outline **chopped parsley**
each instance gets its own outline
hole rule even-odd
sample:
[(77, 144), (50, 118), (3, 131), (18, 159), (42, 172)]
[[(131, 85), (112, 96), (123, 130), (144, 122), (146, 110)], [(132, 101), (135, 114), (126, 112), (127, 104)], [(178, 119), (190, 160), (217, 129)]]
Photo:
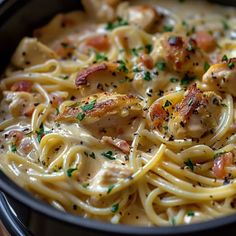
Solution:
[(153, 51), (153, 46), (151, 44), (147, 44), (146, 46), (145, 44), (145, 48), (148, 54), (151, 53), (152, 49)]
[(38, 143), (39, 141), (39, 144), (41, 140), (44, 135), (44, 126), (42, 122), (39, 128), (39, 131), (36, 131)]
[(73, 172), (77, 170), (77, 168), (69, 168), (67, 171), (67, 175), (68, 177), (72, 177)]
[(112, 151), (109, 151), (101, 153), (101, 155), (111, 160), (115, 160), (116, 159), (113, 155), (113, 152)]
[(175, 217), (172, 217), (170, 220), (171, 225), (175, 226), (176, 225), (176, 221)]
[(90, 103), (83, 106), (80, 108), (85, 112), (93, 109), (96, 102), (96, 100), (91, 101)]
[(79, 113), (78, 114), (76, 118), (77, 119), (80, 121), (81, 121), (85, 118), (85, 114), (81, 112)]
[(106, 30), (110, 30), (110, 31), (114, 29), (119, 27), (128, 25), (128, 22), (125, 20), (119, 17), (115, 22), (111, 22), (107, 23), (106, 27), (105, 28)]
[(195, 215), (194, 211), (190, 210), (187, 212), (187, 216), (193, 217)]
[(118, 211), (119, 207), (119, 203), (115, 204), (113, 204), (111, 208), (111, 212), (114, 213), (116, 213)]
[(85, 183), (81, 184), (83, 188), (87, 188), (89, 185), (89, 183)]
[(230, 28), (230, 27), (227, 21), (226, 20), (222, 20), (222, 23), (224, 30), (229, 30)]
[(165, 33), (166, 32), (172, 32), (174, 28), (172, 25), (164, 25), (163, 29)]
[(95, 58), (96, 62), (108, 61), (108, 58), (105, 54), (101, 53), (96, 53), (96, 60)]
[(11, 152), (15, 152), (14, 153), (18, 150), (17, 149), (15, 144), (11, 144), (11, 148), (10, 146)]
[(127, 67), (126, 66), (125, 62), (121, 60), (119, 60), (116, 62), (120, 64), (119, 65), (116, 70), (118, 71), (122, 71), (126, 73), (128, 73), (129, 72)]
[(142, 71), (137, 67), (134, 67), (133, 70), (133, 72), (137, 73)]
[(177, 83), (178, 81), (178, 79), (176, 78), (172, 77), (169, 79), (171, 83)]
[(149, 71), (147, 71), (144, 73), (143, 80), (147, 81), (151, 81), (152, 79), (151, 75)]
[(193, 171), (194, 170), (194, 166), (193, 162), (189, 159), (183, 163), (187, 166), (187, 167)]
[(233, 62), (231, 60), (228, 64), (228, 68), (231, 69), (233, 69), (235, 66)]
[(190, 40), (187, 45), (187, 51), (192, 52), (194, 51), (194, 46), (192, 42)]
[(221, 62), (226, 61), (227, 63), (228, 59), (227, 55), (223, 55), (223, 56), (221, 61), (223, 61)]
[(204, 71), (206, 72), (210, 67), (209, 63), (207, 62), (205, 62), (204, 65)]
[(196, 77), (194, 76), (190, 76), (186, 74), (181, 80), (181, 83), (180, 84), (185, 86), (190, 84), (190, 83), (196, 79)]
[(109, 194), (115, 186), (115, 184), (110, 185), (108, 187), (107, 194)]
[(164, 108), (172, 105), (172, 103), (168, 100), (167, 99), (164, 105)]
[(161, 71), (164, 71), (166, 67), (166, 63), (164, 62), (157, 62), (156, 65), (157, 69)]
[(130, 52), (131, 52), (132, 55), (138, 57), (139, 56), (139, 52), (144, 48), (142, 47), (138, 47), (140, 48), (132, 48)]
[(65, 80), (69, 79), (69, 75), (63, 75), (58, 77), (63, 78), (61, 79)]

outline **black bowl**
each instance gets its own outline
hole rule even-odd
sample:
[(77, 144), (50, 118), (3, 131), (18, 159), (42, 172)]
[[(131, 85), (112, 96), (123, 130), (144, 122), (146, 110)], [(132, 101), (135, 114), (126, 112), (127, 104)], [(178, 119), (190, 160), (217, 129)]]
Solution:
[[(98, 221), (83, 218), (59, 211), (58, 210), (35, 198), (23, 189), (18, 186), (0, 171), (0, 219), (6, 227), (11, 235), (23, 236), (32, 235), (46, 236), (57, 235), (85, 235), (89, 236), (110, 235), (194, 235), (213, 235), (217, 236), (226, 233), (233, 236), (236, 231), (236, 214), (216, 219), (206, 222), (196, 224), (170, 227), (154, 227), (150, 228), (120, 225), (114, 225)], [(7, 0), (0, 4), (0, 71), (8, 64), (10, 57), (21, 38), (25, 35), (30, 35), (31, 30), (45, 23), (57, 12), (66, 12), (72, 10), (82, 8), (79, 0)], [(236, 5), (236, 1), (221, 1), (217, 1)]]

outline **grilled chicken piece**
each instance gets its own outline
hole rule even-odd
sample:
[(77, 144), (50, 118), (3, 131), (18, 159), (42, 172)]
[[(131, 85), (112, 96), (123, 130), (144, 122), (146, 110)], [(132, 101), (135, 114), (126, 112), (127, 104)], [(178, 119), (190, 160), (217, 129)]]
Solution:
[(187, 38), (183, 36), (177, 35), (170, 33), (164, 33), (161, 37), (156, 43), (154, 47), (152, 55), (155, 62), (165, 62), (169, 70), (183, 74), (183, 75), (188, 74), (197, 76), (201, 77), (204, 73), (204, 65), (208, 60), (207, 56), (203, 52), (202, 50), (198, 48), (195, 39)]
[(9, 110), (12, 115), (12, 116), (17, 117), (22, 115), (27, 116), (31, 116), (35, 108), (34, 103), (36, 103), (38, 102), (37, 97), (34, 97), (33, 94), (26, 92), (14, 92), (6, 91), (3, 93), (5, 97), (5, 101), (9, 104)]
[(112, 21), (115, 17), (115, 7), (119, 2), (119, 0), (82, 0), (83, 5), (91, 18), (95, 19), (98, 21), (104, 22), (105, 21)]
[(99, 90), (102, 91), (124, 93), (131, 92), (131, 85), (129, 82), (129, 80), (126, 67), (120, 67), (124, 64), (118, 63), (105, 62), (93, 65), (80, 71), (75, 81), (76, 86), (79, 90), (82, 96), (87, 96), (95, 93)]
[(128, 21), (129, 24), (135, 25), (144, 30), (148, 32), (152, 32), (157, 22), (158, 23), (161, 19), (161, 17), (153, 6), (145, 4), (145, 5), (134, 6), (130, 6), (127, 2), (124, 3), (119, 5), (118, 10), (118, 16)]
[(217, 95), (213, 92), (203, 92), (197, 88), (196, 84), (189, 87), (181, 103), (176, 105), (175, 111), (173, 115), (174, 118), (169, 120), (169, 129), (172, 135), (177, 138), (199, 138), (201, 137), (215, 127), (219, 121), (219, 115), (221, 111), (222, 107), (222, 99)]
[(104, 163), (101, 168), (101, 169), (96, 175), (94, 178), (95, 181), (93, 181), (92, 185), (97, 186), (109, 186), (109, 185), (117, 183), (124, 179), (125, 179), (132, 175), (132, 171), (128, 166), (124, 165), (122, 165), (113, 161), (114, 162), (104, 162)]
[(103, 136), (101, 140), (101, 142), (106, 143), (108, 143), (114, 146), (118, 149), (122, 151), (123, 153), (128, 154), (130, 151), (130, 146), (127, 142), (127, 141), (117, 138), (113, 138), (108, 136)]
[(211, 87), (221, 92), (224, 92), (232, 94), (234, 96), (236, 96), (236, 58), (232, 58), (232, 59), (216, 64), (212, 65), (209, 69), (204, 75), (203, 78), (203, 82), (204, 82)]
[[(95, 136), (101, 137), (105, 134), (108, 136), (117, 137), (122, 134), (126, 131), (128, 132), (128, 127), (132, 127), (132, 124), (134, 121), (142, 116), (142, 108), (137, 98), (131, 95), (125, 95), (113, 93), (99, 93), (85, 98), (78, 102), (73, 103), (69, 106), (66, 106), (62, 112), (57, 116), (56, 120), (60, 122), (79, 122), (83, 125), (88, 129), (92, 131)], [(126, 138), (120, 136), (120, 138), (127, 140)]]
[(54, 59), (58, 56), (49, 48), (43, 44), (39, 42), (36, 38), (30, 38), (26, 37), (24, 38), (23, 38), (16, 50), (13, 56), (11, 61), (13, 65), (19, 68), (26, 68), (26, 67), (35, 65), (43, 63), (50, 59)]

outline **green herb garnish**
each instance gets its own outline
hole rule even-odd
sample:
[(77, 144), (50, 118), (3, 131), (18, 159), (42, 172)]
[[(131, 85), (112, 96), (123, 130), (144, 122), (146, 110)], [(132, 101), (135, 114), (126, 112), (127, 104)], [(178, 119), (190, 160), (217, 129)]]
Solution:
[(113, 155), (113, 152), (112, 151), (109, 151), (101, 153), (101, 155), (111, 160), (115, 160), (116, 159)]
[(226, 20), (222, 20), (222, 23), (224, 30), (229, 30), (230, 28), (230, 27), (227, 21)]
[(39, 131), (36, 131), (38, 143), (39, 141), (39, 144), (41, 140), (44, 135), (44, 126), (42, 122), (39, 128)]
[(190, 84), (190, 83), (196, 79), (196, 77), (195, 76), (191, 76), (185, 75), (184, 78), (181, 79), (181, 83), (179, 84), (184, 85), (185, 85), (185, 86)]
[(156, 65), (157, 69), (161, 70), (159, 71), (164, 71), (166, 67), (166, 63), (164, 62), (157, 62)]
[(192, 210), (190, 210), (187, 212), (187, 216), (193, 217), (195, 214)]
[(132, 55), (138, 57), (139, 56), (139, 52), (144, 48), (142, 47), (138, 47), (140, 48), (132, 48), (130, 52), (131, 52)]
[(108, 61), (108, 58), (105, 54), (101, 53), (96, 53), (96, 60), (95, 58), (96, 62)]
[(18, 150), (17, 149), (15, 144), (11, 144), (11, 148), (10, 146), (11, 152), (15, 152), (14, 153)]
[(235, 66), (233, 62), (231, 60), (228, 64), (228, 68), (231, 69), (233, 69)]
[(81, 121), (85, 118), (85, 114), (81, 112), (80, 114), (79, 112), (76, 118), (77, 119), (80, 121)]
[(167, 99), (164, 105), (164, 108), (172, 105), (172, 103), (168, 100)]
[(89, 183), (85, 183), (81, 184), (83, 188), (87, 188), (89, 185)]
[(112, 30), (119, 27), (128, 25), (128, 22), (125, 20), (119, 17), (117, 20), (118, 21), (112, 22), (107, 23), (107, 24), (105, 28), (107, 30)]
[(149, 71), (146, 71), (144, 74), (143, 80), (147, 81), (151, 81), (152, 79), (151, 75)]
[(126, 66), (125, 62), (121, 60), (119, 60), (116, 62), (120, 64), (119, 65), (116, 70), (118, 71), (122, 71), (126, 73), (128, 73), (129, 72), (127, 67)]
[(166, 32), (172, 32), (174, 28), (172, 25), (164, 25), (163, 29), (165, 33)]
[(67, 175), (68, 177), (72, 177), (72, 173), (78, 169), (76, 168), (69, 168), (67, 171)]
[(56, 110), (56, 115), (59, 115), (60, 111), (59, 113), (59, 108), (55, 108)]
[(116, 213), (118, 211), (119, 207), (119, 203), (115, 204), (113, 204), (111, 208), (111, 212), (114, 213)]
[(153, 51), (153, 46), (151, 44), (147, 44), (146, 46), (145, 44), (145, 48), (148, 54), (151, 53), (152, 49)]
[(194, 166), (193, 162), (189, 159), (183, 163), (187, 166), (187, 167), (193, 171), (194, 170)]
[(210, 67), (209, 63), (207, 62), (205, 62), (204, 65), (204, 71), (206, 72)]
[(108, 187), (107, 194), (109, 194), (115, 186), (115, 184), (110, 185)]
[(90, 103), (83, 106), (80, 108), (85, 112), (93, 109), (96, 102), (96, 100), (91, 101)]
[(223, 55), (223, 56), (221, 61), (223, 61), (221, 62), (226, 61), (227, 63), (228, 59), (227, 55)]

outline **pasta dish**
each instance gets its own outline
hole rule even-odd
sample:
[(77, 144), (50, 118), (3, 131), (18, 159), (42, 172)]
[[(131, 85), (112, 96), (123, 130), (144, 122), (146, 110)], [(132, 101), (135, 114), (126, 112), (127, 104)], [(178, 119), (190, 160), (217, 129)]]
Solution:
[(0, 81), (0, 169), (15, 182), (38, 198), (61, 210), (87, 218), (106, 221), (116, 224), (130, 224), (142, 226), (164, 226), (186, 224), (207, 220), (235, 213), (236, 199), (236, 23), (236, 12), (234, 8), (215, 5), (206, 1), (160, 0), (153, 1), (83, 0), (84, 10), (56, 15), (48, 24), (35, 30), (31, 37), (23, 38), (16, 49)]

